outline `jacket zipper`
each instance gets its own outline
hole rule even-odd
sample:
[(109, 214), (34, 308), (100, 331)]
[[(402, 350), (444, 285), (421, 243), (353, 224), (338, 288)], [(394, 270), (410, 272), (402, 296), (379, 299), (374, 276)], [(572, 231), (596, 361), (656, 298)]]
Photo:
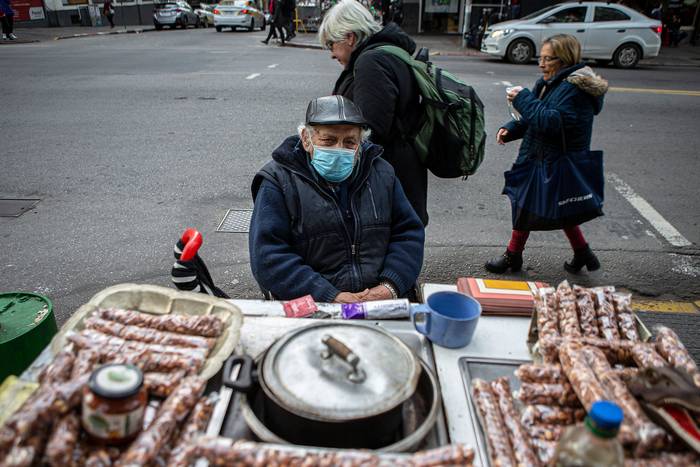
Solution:
[(372, 190), (371, 185), (368, 181), (367, 183), (368, 187), (371, 201), (373, 209), (375, 220), (378, 220), (378, 215)]

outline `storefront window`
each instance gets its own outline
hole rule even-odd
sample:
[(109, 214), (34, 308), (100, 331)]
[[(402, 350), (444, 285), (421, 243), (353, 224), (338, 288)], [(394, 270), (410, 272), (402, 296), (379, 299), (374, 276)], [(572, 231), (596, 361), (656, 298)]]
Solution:
[(425, 0), (424, 5), (422, 23), (422, 32), (459, 33), (459, 14), (462, 2), (459, 0)]

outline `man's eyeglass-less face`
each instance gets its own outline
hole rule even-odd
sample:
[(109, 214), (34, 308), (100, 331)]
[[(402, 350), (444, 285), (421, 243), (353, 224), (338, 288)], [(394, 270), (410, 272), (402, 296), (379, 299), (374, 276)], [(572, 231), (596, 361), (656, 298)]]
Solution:
[(539, 62), (543, 62), (548, 63), (558, 60), (559, 60), (559, 57), (551, 56), (540, 56), (538, 59)]

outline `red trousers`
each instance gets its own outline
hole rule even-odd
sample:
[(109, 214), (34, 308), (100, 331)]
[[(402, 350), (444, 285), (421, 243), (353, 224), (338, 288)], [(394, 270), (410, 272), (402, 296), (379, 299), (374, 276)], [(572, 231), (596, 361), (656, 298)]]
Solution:
[[(511, 238), (507, 248), (511, 253), (521, 253), (524, 249), (530, 233), (529, 231), (513, 230)], [(573, 249), (578, 250), (586, 247), (587, 243), (579, 226), (576, 226), (563, 229)]]

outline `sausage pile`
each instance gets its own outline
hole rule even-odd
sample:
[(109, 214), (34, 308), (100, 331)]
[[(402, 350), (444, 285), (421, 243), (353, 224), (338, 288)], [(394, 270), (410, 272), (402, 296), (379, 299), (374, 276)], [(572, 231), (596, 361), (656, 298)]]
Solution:
[[(472, 380), (472, 397), (483, 431), (492, 465), (548, 465), (554, 456), (557, 442), (567, 427), (582, 422), (594, 402), (601, 400), (615, 401), (623, 410), (624, 418), (618, 437), (626, 451), (628, 466), (691, 465), (699, 461), (698, 457), (683, 451), (684, 447), (660, 426), (650, 420), (628, 388), (626, 382), (635, 380), (641, 370), (651, 368), (670, 367), (687, 372), (700, 388), (700, 371), (685, 347), (673, 330), (663, 327), (654, 328), (655, 340), (643, 343), (631, 305), (631, 295), (617, 292), (611, 286), (589, 289), (564, 282), (556, 288), (541, 288), (535, 296), (536, 320), (538, 339), (534, 349), (542, 358), (542, 363), (522, 364), (515, 372), (520, 388), (511, 396), (509, 381), (503, 378), (490, 382), (477, 379)], [(514, 407), (519, 407), (518, 424), (514, 423)], [(533, 453), (536, 457), (536, 463), (528, 456)], [(520, 403), (513, 406), (514, 398)]]
[[(167, 465), (173, 449), (204, 433), (213, 409), (212, 397), (202, 398), (205, 381), (197, 376), (223, 332), (225, 323), (217, 316), (154, 315), (137, 311), (109, 309), (97, 311), (84, 321), (84, 329), (67, 335), (68, 344), (39, 375), (39, 387), (0, 428), (0, 466), (26, 466), (42, 464), (61, 467), (84, 465), (96, 466)], [(131, 445), (121, 449), (93, 447), (83, 432), (78, 414), (84, 388), (92, 371), (99, 365), (108, 363), (132, 363), (144, 371), (144, 383), (151, 397), (164, 399), (144, 430)]]

